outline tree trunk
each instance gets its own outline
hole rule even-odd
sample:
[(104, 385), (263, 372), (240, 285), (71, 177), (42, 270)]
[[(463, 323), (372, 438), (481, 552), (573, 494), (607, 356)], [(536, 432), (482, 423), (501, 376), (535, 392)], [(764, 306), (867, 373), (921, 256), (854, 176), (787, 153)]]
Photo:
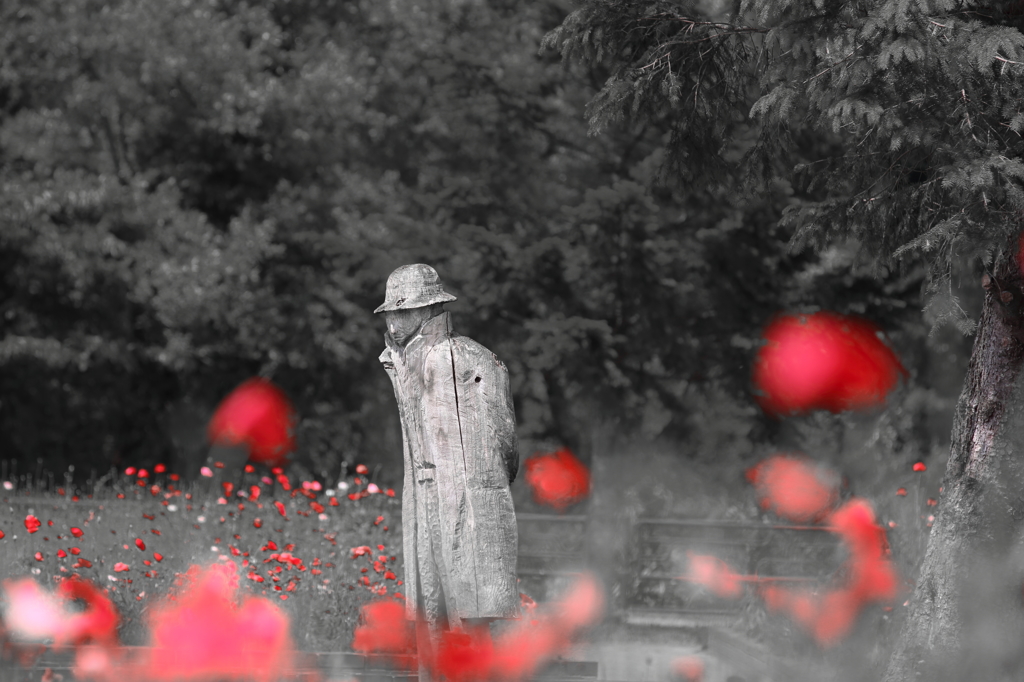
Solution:
[(1024, 637), (1021, 603), (1022, 558), (1021, 531), (1024, 514), (1024, 478), (1021, 460), (1024, 453), (1024, 348), (1021, 321), (1022, 280), (1013, 257), (1003, 256), (994, 279), (985, 278), (986, 296), (975, 343), (954, 419), (949, 456), (939, 503), (921, 570), (884, 678), (885, 682), (907, 682), (911, 680), (984, 680), (1017, 679), (1024, 668), (1021, 650)]

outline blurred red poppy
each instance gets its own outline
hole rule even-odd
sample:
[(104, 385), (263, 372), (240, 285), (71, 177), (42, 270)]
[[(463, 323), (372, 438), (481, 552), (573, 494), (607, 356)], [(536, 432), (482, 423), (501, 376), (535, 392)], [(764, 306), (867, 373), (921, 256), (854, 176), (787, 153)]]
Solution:
[[(476, 680), (520, 680), (532, 677), (545, 662), (569, 648), (577, 631), (596, 622), (603, 612), (603, 595), (596, 579), (585, 575), (573, 585), (563, 599), (544, 610), (544, 614), (517, 623), (496, 641), (492, 641), (487, 627), (460, 631), (444, 631), (437, 651), (429, 652), (418, 661), (438, 677), (445, 677), (451, 682), (470, 682)], [(363, 609), (363, 624), (357, 629), (353, 649), (367, 653), (395, 653), (412, 647), (411, 634), (405, 619), (405, 607), (391, 600), (377, 602)]]
[(561, 511), (587, 497), (590, 492), (590, 472), (575, 456), (568, 448), (562, 448), (554, 452), (533, 456), (525, 462), (526, 474), (526, 481), (533, 491), (534, 498), (538, 503), (549, 506)]
[(208, 426), (208, 438), (213, 444), (230, 445), (246, 445), (249, 449), (249, 457), (252, 461), (272, 465), (281, 464), (289, 453), (295, 449), (294, 431), (296, 423), (296, 415), (284, 392), (266, 379), (254, 378), (243, 383), (228, 395), (218, 407)]
[(762, 587), (762, 595), (769, 609), (786, 612), (809, 632), (823, 647), (834, 644), (851, 630), (861, 610), (869, 603), (889, 601), (896, 596), (898, 588), (897, 574), (889, 557), (888, 543), (884, 531), (876, 522), (873, 510), (866, 500), (854, 498), (834, 512), (825, 520), (844, 541), (850, 555), (844, 567), (847, 578), (844, 584), (820, 594), (768, 584)]
[(290, 673), (292, 661), (287, 616), (268, 600), (256, 597), (246, 597), (237, 605), (238, 578), (236, 564), (229, 562), (201, 570), (196, 565), (189, 569), (179, 594), (155, 608), (150, 617), (150, 646), (138, 668), (138, 679), (155, 680), (255, 680), (269, 682)]
[(734, 599), (742, 596), (742, 576), (736, 573), (722, 560), (712, 556), (696, 555), (691, 555), (688, 579), (705, 587), (717, 596)]
[(396, 600), (383, 600), (364, 605), (360, 611), (360, 623), (356, 629), (352, 646), (353, 650), (366, 654), (374, 653), (383, 654), (399, 654), (412, 650), (415, 645), (405, 613), (405, 607)]
[(759, 352), (754, 364), (753, 381), (762, 409), (774, 414), (793, 414), (822, 409), (834, 412), (865, 408), (880, 404), (906, 372), (892, 350), (880, 339), (878, 329), (866, 321), (829, 312), (821, 312), (809, 315), (781, 315), (768, 325), (764, 333), (765, 344)]
[(118, 644), (117, 629), (120, 619), (114, 606), (101, 589), (89, 581), (76, 576), (72, 576), (61, 581), (56, 593), (61, 599), (80, 601), (85, 604), (86, 610), (66, 616), (63, 632), (55, 643), (59, 645), (66, 643), (78, 645), (89, 641), (108, 646)]
[(675, 660), (672, 665), (672, 670), (677, 677), (685, 682), (701, 682), (704, 677), (705, 666), (702, 658), (698, 656), (692, 655), (682, 657)]
[[(32, 578), (4, 582), (5, 603), (4, 624), (9, 631), (20, 638), (32, 640), (52, 639), (55, 647), (92, 641), (108, 645), (116, 644), (118, 617), (117, 612), (107, 597), (89, 581), (74, 576), (62, 580), (55, 593), (45, 592)], [(67, 607), (70, 600), (77, 600), (85, 603), (86, 609), (80, 612), (70, 612)]]
[(748, 480), (755, 486), (762, 508), (770, 509), (780, 516), (798, 522), (818, 520), (831, 509), (838, 497), (836, 481), (830, 481), (829, 473), (805, 458), (791, 455), (776, 455), (761, 462), (748, 470), (746, 474)]

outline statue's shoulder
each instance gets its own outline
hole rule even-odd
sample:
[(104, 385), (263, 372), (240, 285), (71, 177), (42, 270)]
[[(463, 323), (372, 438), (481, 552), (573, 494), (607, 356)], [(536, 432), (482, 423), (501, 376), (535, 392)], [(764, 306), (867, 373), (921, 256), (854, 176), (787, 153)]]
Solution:
[(501, 368), (505, 368), (494, 353), (478, 342), (468, 337), (453, 333), (431, 346), (427, 352), (430, 361), (438, 361), (451, 362), (449, 348), (456, 364), (466, 367), (478, 367), (482, 365), (496, 365)]
[(468, 337), (454, 334), (451, 338), (453, 352), (457, 363), (463, 363), (468, 366), (478, 367), (483, 366), (494, 366), (502, 370), (506, 369), (504, 365), (493, 352), (478, 342)]

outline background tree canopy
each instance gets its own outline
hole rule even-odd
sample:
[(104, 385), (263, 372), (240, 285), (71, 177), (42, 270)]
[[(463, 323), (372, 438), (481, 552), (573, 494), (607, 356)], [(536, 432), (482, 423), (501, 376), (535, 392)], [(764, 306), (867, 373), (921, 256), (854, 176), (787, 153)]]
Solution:
[[(261, 373), (287, 390), (302, 416), (298, 460), (320, 476), (334, 477), (341, 461), (395, 464), (380, 474), (397, 481), (401, 447), (393, 396), (377, 360), (384, 326), (373, 316), (390, 270), (407, 262), (429, 262), (460, 300), (451, 305), (457, 328), (495, 351), (509, 365), (524, 451), (535, 443), (569, 444), (586, 456), (592, 424), (612, 421), (622, 433), (683, 443), (709, 421), (701, 411), (712, 392), (744, 420), (753, 440), (773, 441), (780, 426), (759, 414), (749, 393), (749, 366), (762, 327), (777, 311), (827, 309), (864, 315), (888, 330), (910, 369), (923, 372), (925, 328), (917, 315), (922, 270), (882, 273), (841, 242), (819, 254), (787, 250), (793, 228), (779, 219), (804, 199), (782, 180), (758, 198), (739, 191), (709, 167), (681, 186), (657, 175), (681, 133), (669, 107), (650, 107), (640, 121), (589, 137), (582, 111), (617, 71), (600, 61), (563, 67), (557, 55), (538, 52), (543, 36), (564, 21), (570, 9), (562, 2), (274, 0), (253, 5), (229, 0), (22, 0), (0, 8), (0, 292), (0, 453), (27, 466), (95, 468), (170, 460), (202, 445), (196, 438), (216, 402), (243, 379)], [(715, 151), (728, 161), (765, 142), (752, 127), (721, 117), (731, 136)], [(690, 144), (719, 144), (705, 130), (693, 129)], [(831, 140), (813, 137), (805, 148), (827, 152)], [(689, 449), (689, 457), (714, 459), (719, 453)]]

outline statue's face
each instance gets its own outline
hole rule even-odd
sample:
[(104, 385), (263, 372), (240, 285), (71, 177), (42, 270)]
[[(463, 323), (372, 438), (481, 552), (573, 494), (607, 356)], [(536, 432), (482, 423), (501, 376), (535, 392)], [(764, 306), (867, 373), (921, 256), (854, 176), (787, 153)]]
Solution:
[(433, 306), (422, 307), (404, 310), (388, 311), (384, 312), (385, 319), (389, 333), (397, 344), (404, 345), (412, 336), (416, 334), (424, 322), (433, 316)]

